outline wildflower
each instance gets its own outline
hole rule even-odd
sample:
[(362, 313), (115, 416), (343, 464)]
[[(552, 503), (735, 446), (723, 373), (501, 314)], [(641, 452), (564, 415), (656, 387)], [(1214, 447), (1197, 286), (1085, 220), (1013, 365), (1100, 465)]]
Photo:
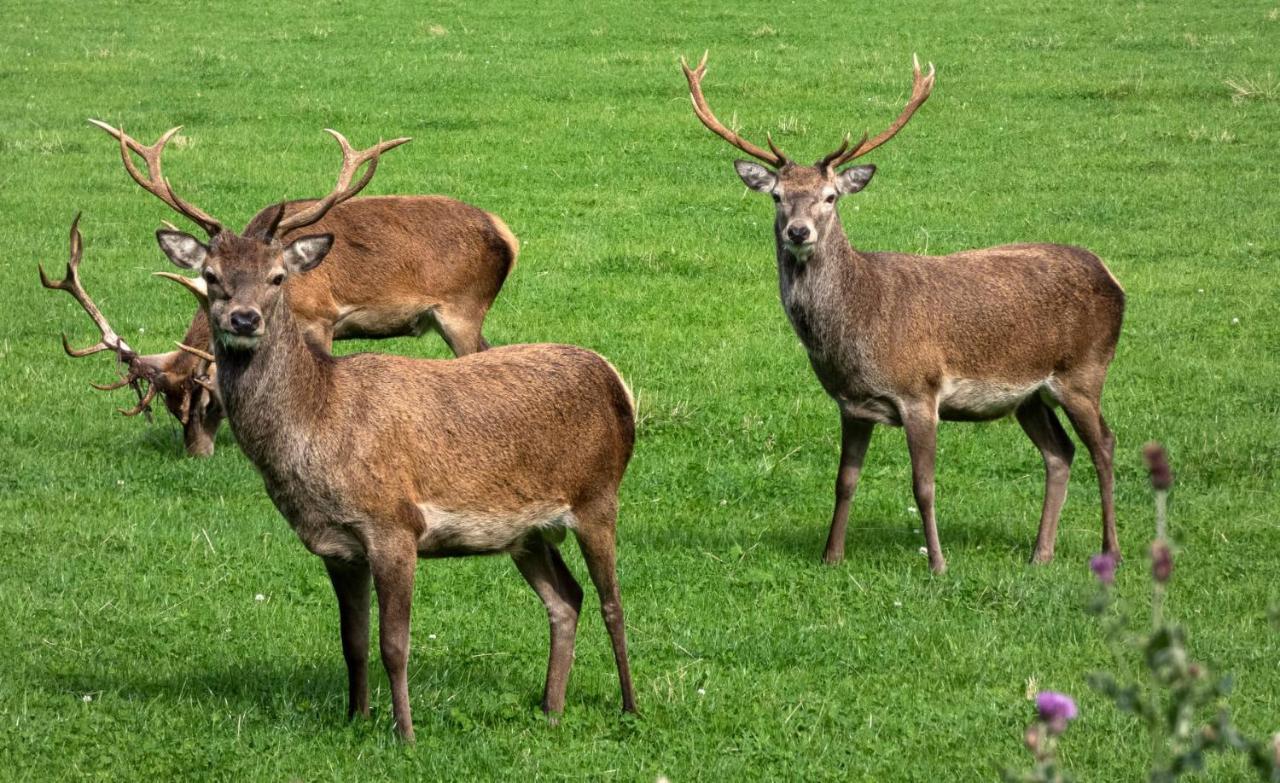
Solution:
[(1152, 572), (1154, 580), (1160, 584), (1166, 584), (1170, 578), (1173, 566), (1172, 553), (1168, 543), (1162, 540), (1157, 540), (1151, 544)]
[(82, 701), (86, 703), (92, 702), (93, 698), (91, 694), (86, 693), (82, 697)]
[(1036, 706), (1039, 718), (1047, 727), (1051, 734), (1056, 735), (1063, 733), (1069, 721), (1074, 720), (1078, 714), (1077, 706), (1071, 697), (1061, 693), (1050, 691), (1041, 691), (1036, 698)]
[(265, 601), (265, 595), (260, 593), (259, 593), (254, 596), (254, 600), (257, 602), (261, 602)]
[(1092, 557), (1089, 562), (1089, 567), (1100, 583), (1106, 586), (1111, 586), (1115, 580), (1115, 574), (1118, 563), (1116, 556), (1112, 553), (1102, 553)]
[(1173, 475), (1168, 460), (1167, 452), (1161, 444), (1154, 442), (1150, 442), (1143, 447), (1143, 457), (1149, 472), (1152, 487), (1158, 491), (1166, 491), (1171, 488), (1173, 481)]

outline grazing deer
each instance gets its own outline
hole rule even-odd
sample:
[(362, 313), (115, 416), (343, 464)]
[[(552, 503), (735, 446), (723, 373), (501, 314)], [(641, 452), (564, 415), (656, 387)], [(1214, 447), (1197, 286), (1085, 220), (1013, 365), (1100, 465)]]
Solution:
[[(438, 330), (456, 356), (489, 348), (481, 333), (484, 318), (516, 261), (519, 243), (500, 218), (478, 208), (443, 196), (385, 196), (357, 198), (335, 205), (311, 229), (334, 234), (337, 240), (324, 265), (313, 273), (290, 278), (285, 293), (308, 337), (328, 349), (334, 339), (396, 337)], [(215, 368), (187, 352), (179, 351), (147, 355), (115, 353), (127, 371), (118, 383), (94, 388), (113, 389), (131, 384), (139, 394), (139, 407), (121, 412), (132, 416), (145, 411), (157, 392), (183, 426), (186, 451), (193, 456), (210, 456), (223, 414), (208, 379)], [(166, 144), (179, 129), (171, 130), (147, 147), (109, 125), (90, 120), (120, 142), (126, 171), (143, 187), (167, 202), (160, 157)], [(314, 205), (316, 201), (295, 201), (268, 207), (257, 214), (245, 229), (246, 236), (264, 233), (275, 219), (289, 220), (292, 215)], [(208, 347), (211, 335), (204, 313), (198, 309), (181, 343)], [(129, 149), (141, 156), (149, 168), (145, 178), (129, 158)], [(281, 240), (291, 239), (296, 232), (278, 231)], [(86, 355), (67, 346), (71, 356)]]
[(836, 208), (839, 197), (863, 190), (876, 170), (874, 166), (839, 167), (891, 140), (932, 92), (934, 69), (924, 76), (915, 60), (912, 97), (893, 125), (874, 138), (851, 146), (847, 135), (839, 148), (808, 167), (793, 162), (768, 138), (769, 151), (746, 141), (715, 118), (702, 94), (706, 54), (695, 69), (682, 60), (696, 116), (713, 133), (772, 168), (741, 160), (734, 162), (738, 175), (750, 189), (771, 195), (776, 205), (774, 232), (782, 304), (822, 385), (840, 408), (842, 435), (835, 508), (823, 560), (833, 564), (843, 559), (848, 512), (875, 423), (904, 427), (912, 464), (914, 494), (922, 519), (930, 565), (936, 573), (945, 570), (934, 513), (934, 467), (937, 420), (984, 421), (1013, 414), (1041, 453), (1046, 467), (1046, 490), (1033, 562), (1051, 561), (1074, 448), (1051, 407), (1059, 404), (1090, 453), (1098, 475), (1102, 506), (1104, 552), (1119, 553), (1112, 493), (1114, 440), (1101, 415), (1100, 401), (1105, 377), (1119, 338), (1125, 299), (1122, 288), (1097, 256), (1081, 248), (1047, 244), (1006, 245), (937, 257), (857, 250), (849, 244)]
[[(634, 402), (619, 375), (605, 359), (585, 349), (560, 345), (508, 346), (445, 361), (372, 354), (332, 357), (308, 337), (306, 326), (281, 295), (289, 278), (316, 268), (335, 243), (332, 234), (305, 234), (283, 243), (281, 225), (293, 230), (318, 222), (326, 210), (366, 185), (387, 143), (356, 154), (344, 143), (344, 163), (335, 191), (315, 205), (271, 224), (278, 230), (237, 236), (163, 186), (177, 210), (210, 230), (208, 245), (181, 231), (157, 231), (160, 247), (177, 266), (196, 271), (195, 279), (161, 272), (194, 292), (211, 325), (213, 354), (193, 353), (217, 363), (216, 384), (234, 436), (263, 477), (269, 496), (310, 551), (324, 559), (337, 597), (349, 684), (348, 715), (368, 713), (367, 670), (371, 579), (378, 596), (381, 657), (390, 679), (396, 726), (404, 739), (413, 740), (407, 672), (411, 599), (417, 558), (506, 553), (545, 604), (552, 634), (542, 708), (553, 715), (562, 711), (583, 592), (557, 551), (567, 529), (574, 532), (598, 594), (618, 669), (624, 711), (635, 711), (615, 559), (617, 492), (634, 446)], [(369, 168), (354, 186), (352, 177), (365, 161)]]

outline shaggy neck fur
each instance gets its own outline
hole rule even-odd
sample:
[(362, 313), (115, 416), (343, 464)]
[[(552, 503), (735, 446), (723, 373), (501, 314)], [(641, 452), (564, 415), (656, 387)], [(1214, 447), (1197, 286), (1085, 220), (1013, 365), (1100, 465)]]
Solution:
[(266, 318), (267, 330), (254, 350), (233, 350), (214, 339), (215, 355), (218, 366), (217, 380), (223, 405), (236, 438), (248, 456), (260, 466), (276, 451), (273, 447), (293, 438), (307, 438), (315, 423), (323, 414), (330, 391), (333, 359), (306, 342), (284, 297), (280, 297)]
[[(783, 243), (781, 226), (774, 226), (781, 300), (784, 308), (798, 336), (812, 357), (831, 356), (850, 335), (843, 334), (845, 327), (875, 310), (873, 271), (869, 260), (850, 245), (838, 216), (834, 216), (806, 261), (798, 260)], [(844, 312), (844, 317), (831, 317), (822, 313)]]

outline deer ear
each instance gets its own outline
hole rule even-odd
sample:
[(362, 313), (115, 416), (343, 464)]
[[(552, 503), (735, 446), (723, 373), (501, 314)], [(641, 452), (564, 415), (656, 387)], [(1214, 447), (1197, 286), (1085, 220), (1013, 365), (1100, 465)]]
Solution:
[(297, 273), (309, 271), (321, 262), (332, 247), (334, 239), (333, 234), (321, 234), (304, 236), (293, 241), (284, 251), (284, 262), (291, 273)]
[(874, 165), (864, 165), (851, 167), (843, 170), (837, 176), (837, 188), (841, 194), (848, 194), (855, 193), (863, 189), (870, 181), (876, 170)]
[(171, 230), (157, 230), (156, 235), (159, 246), (174, 265), (187, 269), (195, 269), (205, 263), (209, 248), (190, 235), (184, 232)]
[(734, 166), (739, 176), (747, 187), (758, 192), (767, 193), (772, 191), (777, 181), (777, 175), (762, 165), (743, 160), (734, 160)]

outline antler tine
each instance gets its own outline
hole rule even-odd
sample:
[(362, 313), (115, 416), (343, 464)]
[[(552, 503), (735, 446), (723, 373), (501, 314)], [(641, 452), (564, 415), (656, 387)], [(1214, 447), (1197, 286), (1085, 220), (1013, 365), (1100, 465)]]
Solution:
[(78, 212), (71, 226), (69, 243), (70, 247), (66, 273), (63, 279), (55, 281), (49, 278), (42, 266), (37, 265), (42, 287), (66, 291), (82, 306), (102, 335), (100, 342), (85, 349), (72, 348), (65, 334), (62, 335), (62, 344), (65, 352), (70, 356), (78, 358), (109, 350), (115, 352), (118, 363), (128, 366), (128, 372), (119, 383), (99, 385), (93, 384), (95, 388), (106, 390), (118, 389), (126, 385), (132, 385), (138, 393), (141, 405), (145, 397), (139, 386), (139, 382), (152, 380), (143, 365), (137, 361), (139, 356), (112, 328), (105, 317), (84, 289), (79, 276), (79, 268), (83, 253), (83, 241), (77, 225), (81, 216)]
[(913, 53), (913, 85), (911, 97), (901, 113), (887, 129), (868, 141), (865, 134), (860, 142), (838, 156), (834, 153), (824, 158), (821, 164), (833, 168), (838, 167), (858, 157), (862, 157), (894, 137), (909, 120), (930, 95), (935, 82), (935, 70), (933, 64), (929, 63), (928, 74), (922, 74), (918, 57)]
[(212, 363), (216, 361), (215, 357), (211, 353), (179, 342), (175, 342), (178, 348), (183, 351), (199, 358), (206, 362)]
[(64, 333), (63, 340), (64, 350), (70, 355), (77, 358), (112, 349), (119, 355), (121, 361), (127, 362), (137, 355), (115, 332), (82, 286), (78, 272), (82, 256), (83, 242), (77, 225), (81, 216), (78, 212), (71, 226), (69, 245), (70, 249), (66, 273), (63, 279), (57, 281), (51, 280), (43, 269), (42, 264), (37, 264), (42, 286), (46, 288), (66, 291), (81, 305), (102, 334), (102, 340), (90, 348), (78, 350), (71, 348)]
[(149, 412), (149, 406), (156, 396), (158, 392), (158, 384), (150, 384), (145, 393), (141, 395), (139, 402), (136, 406), (130, 409), (117, 409), (123, 415), (133, 417), (145, 412)]
[(124, 387), (132, 382), (131, 378), (125, 377), (114, 383), (102, 384), (90, 383), (90, 386), (95, 389), (102, 391), (113, 391)]
[[(90, 118), (89, 122), (119, 140), (122, 161), (131, 178), (144, 189), (153, 194), (172, 209), (196, 223), (211, 237), (222, 230), (221, 223), (204, 211), (180, 199), (173, 190), (171, 185), (163, 175), (162, 166), (162, 152), (169, 141), (183, 126), (176, 126), (163, 134), (151, 146), (144, 146), (121, 130), (98, 120)], [(147, 167), (148, 172), (145, 177), (133, 161), (129, 151), (142, 157)]]
[[(318, 222), (331, 208), (356, 195), (370, 182), (376, 171), (380, 156), (384, 153), (411, 140), (407, 136), (380, 143), (363, 151), (355, 151), (344, 135), (333, 129), (324, 129), (339, 142), (343, 156), (343, 162), (336, 185), (329, 195), (309, 207), (279, 221), (274, 234), (280, 234)], [(351, 181), (358, 169), (368, 163), (361, 178), (352, 186)]]
[(715, 117), (702, 92), (701, 81), (705, 73), (708, 55), (705, 51), (697, 67), (691, 69), (683, 55), (681, 59), (681, 66), (688, 83), (695, 114), (708, 129), (729, 143), (742, 151), (767, 163), (776, 168), (781, 168), (791, 161), (774, 143), (770, 135), (767, 139), (771, 151), (767, 151), (743, 138), (728, 128)]

